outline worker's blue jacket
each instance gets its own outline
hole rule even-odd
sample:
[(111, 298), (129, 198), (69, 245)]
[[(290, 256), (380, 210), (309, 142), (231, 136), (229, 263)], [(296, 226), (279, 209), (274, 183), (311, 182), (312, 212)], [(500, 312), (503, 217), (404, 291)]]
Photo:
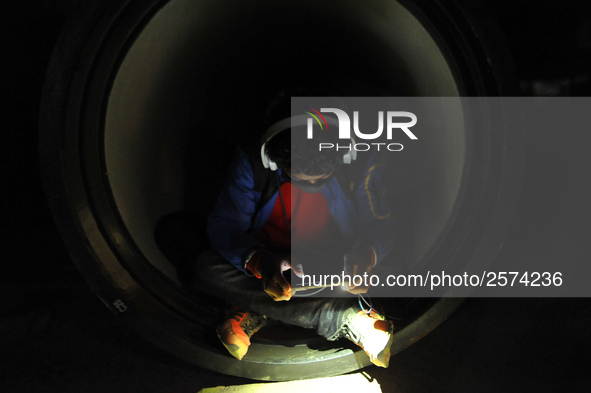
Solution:
[[(208, 219), (208, 234), (213, 248), (240, 270), (244, 270), (246, 261), (254, 250), (265, 247), (254, 236), (268, 219), (274, 206), (279, 193), (279, 182), (272, 176), (281, 176), (281, 169), (276, 173), (262, 167), (259, 161), (242, 148), (238, 152), (220, 192), (218, 199)], [(326, 199), (330, 213), (345, 239), (349, 240), (353, 248), (363, 242), (370, 243), (376, 252), (378, 263), (393, 250), (395, 244), (394, 233), (394, 222), (386, 196), (384, 185), (384, 178), (378, 154), (368, 155), (364, 159), (355, 161), (350, 165), (340, 165), (338, 172), (321, 191)], [(351, 177), (352, 168), (357, 166), (357, 176)]]

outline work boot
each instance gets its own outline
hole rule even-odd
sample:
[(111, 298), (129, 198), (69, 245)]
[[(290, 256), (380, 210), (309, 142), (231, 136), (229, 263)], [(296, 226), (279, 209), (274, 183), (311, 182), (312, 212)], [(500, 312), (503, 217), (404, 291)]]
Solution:
[(359, 311), (348, 320), (344, 325), (342, 329), (343, 336), (363, 348), (373, 364), (380, 367), (387, 368), (389, 363), (390, 351), (393, 339), (393, 323), (387, 320), (382, 316), (373, 311), (368, 314), (364, 311)]
[(265, 316), (243, 310), (233, 306), (232, 316), (228, 319), (217, 328), (217, 334), (225, 348), (228, 350), (231, 355), (240, 360), (245, 356), (251, 343), (249, 338), (266, 324), (267, 320)]

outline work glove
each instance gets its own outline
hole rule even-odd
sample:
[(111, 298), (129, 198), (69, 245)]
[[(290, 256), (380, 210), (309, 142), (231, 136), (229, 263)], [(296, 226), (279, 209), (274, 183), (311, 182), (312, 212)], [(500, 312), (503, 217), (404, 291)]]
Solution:
[(299, 276), (303, 275), (301, 264), (295, 262), (290, 255), (282, 254), (277, 254), (268, 252), (261, 256), (257, 266), (257, 276), (260, 276), (263, 286), (264, 291), (275, 301), (287, 301), (291, 299), (292, 293), (290, 284), (282, 273), (293, 268), (294, 273)]
[[(345, 277), (345, 281), (343, 284), (343, 289), (353, 294), (366, 293), (369, 289), (366, 283), (369, 282), (369, 276), (365, 279), (361, 280), (358, 278), (354, 281), (354, 276), (360, 276), (362, 279), (365, 273), (369, 274), (376, 262), (376, 254), (372, 246), (366, 243), (362, 243), (356, 248), (347, 252), (344, 257), (344, 275), (351, 277), (350, 283)], [(358, 283), (361, 281), (361, 285), (355, 286), (354, 282)]]

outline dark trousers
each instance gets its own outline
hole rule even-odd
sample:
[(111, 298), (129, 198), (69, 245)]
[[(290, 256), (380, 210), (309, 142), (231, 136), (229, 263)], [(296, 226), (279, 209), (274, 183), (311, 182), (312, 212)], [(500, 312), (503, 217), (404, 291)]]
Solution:
[(288, 301), (275, 302), (264, 292), (261, 281), (254, 277), (250, 277), (237, 269), (216, 252), (210, 249), (205, 231), (205, 217), (184, 212), (176, 212), (161, 218), (155, 230), (155, 239), (160, 249), (170, 262), (176, 267), (182, 284), (191, 290), (214, 296), (249, 311), (264, 315), (271, 319), (288, 324), (316, 330), (320, 335), (330, 340), (339, 339), (341, 328), (346, 321), (359, 310), (356, 297), (350, 296), (340, 298), (294, 297)]
[(192, 267), (191, 286), (196, 290), (213, 295), (246, 310), (267, 316), (268, 318), (288, 324), (317, 330), (318, 334), (330, 340), (338, 339), (341, 333), (341, 329), (346, 321), (359, 310), (356, 298), (352, 297), (339, 298), (295, 297), (288, 301), (277, 302), (264, 292), (261, 281), (254, 277), (250, 277), (237, 269), (213, 250), (206, 250), (198, 255)]

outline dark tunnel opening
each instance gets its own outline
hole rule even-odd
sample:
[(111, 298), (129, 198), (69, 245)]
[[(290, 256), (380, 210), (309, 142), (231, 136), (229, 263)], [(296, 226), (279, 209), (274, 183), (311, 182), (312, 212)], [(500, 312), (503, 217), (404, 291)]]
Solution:
[[(203, 218), (211, 208), (232, 150), (228, 146), (260, 137), (261, 107), (284, 87), (323, 84), (343, 96), (448, 97), (509, 94), (506, 85), (511, 73), (501, 50), (482, 32), (475, 33), (469, 12), (457, 5), (406, 1), (364, 3), (252, 1), (221, 8), (217, 3), (176, 0), (99, 6), (71, 24), (55, 52), (47, 81), (41, 118), (41, 149), (48, 198), (64, 240), (75, 262), (99, 297), (115, 312), (127, 318), (146, 338), (163, 348), (201, 366), (233, 375), (275, 380), (339, 374), (370, 365), (363, 351), (327, 345), (303, 332), (295, 340), (281, 341), (270, 335), (261, 338), (241, 363), (230, 357), (217, 345), (213, 327), (221, 310), (212, 300), (193, 297), (182, 285), (177, 270), (161, 252), (153, 238), (159, 218), (176, 211), (189, 211)], [(462, 209), (461, 190), (467, 187), (507, 187), (506, 181), (469, 183), (465, 167), (492, 167), (491, 177), (505, 177), (507, 155), (516, 153), (498, 148), (498, 143), (482, 144), (489, 162), (467, 161), (474, 144), (490, 136), (473, 136), (461, 125), (461, 110), (454, 121), (433, 140), (395, 164), (407, 170), (413, 161), (425, 156), (433, 158), (410, 173), (392, 173), (392, 181), (403, 185), (395, 196), (409, 214), (404, 221), (414, 264), (437, 252), (440, 244), (458, 242), (457, 233), (447, 231), (454, 210)], [(461, 298), (389, 301), (404, 317), (393, 352), (400, 351), (433, 328), (459, 305)], [(497, 226), (500, 237), (508, 217), (502, 216), (485, 224)], [(503, 206), (515, 204), (515, 196), (507, 194)], [(104, 14), (102, 7), (114, 7)]]

